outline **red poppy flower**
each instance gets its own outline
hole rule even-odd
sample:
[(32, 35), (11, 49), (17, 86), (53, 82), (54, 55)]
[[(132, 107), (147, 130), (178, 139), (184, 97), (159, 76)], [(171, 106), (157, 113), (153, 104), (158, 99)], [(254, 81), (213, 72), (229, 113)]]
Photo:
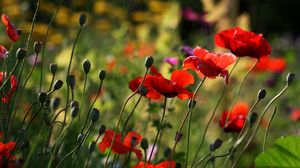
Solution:
[[(2, 158), (4, 157), (9, 158), (10, 154), (11, 155), (10, 151), (11, 153), (14, 148), (16, 144), (14, 141), (11, 141), (5, 144), (2, 142), (0, 142), (0, 168), (2, 165)], [(10, 160), (14, 160), (15, 158), (15, 157), (13, 154), (10, 158)]]
[[(146, 97), (147, 97), (151, 99), (159, 99), (162, 95), (166, 97), (172, 98), (177, 96), (179, 98), (183, 100), (186, 99), (191, 98), (194, 94), (188, 91), (188, 90), (183, 87), (187, 87), (186, 86), (194, 83), (194, 79), (193, 76), (186, 71), (182, 70), (175, 70), (171, 75), (171, 80), (169, 80), (165, 78), (157, 71), (155, 67), (151, 66), (153, 67), (150, 68), (153, 75), (147, 75), (144, 82), (144, 88), (145, 86), (147, 90)], [(130, 90), (135, 91), (138, 87), (141, 82), (142, 78), (138, 76), (138, 78), (133, 79), (129, 84)]]
[(9, 17), (3, 14), (2, 15), (2, 22), (6, 27), (6, 32), (10, 39), (14, 42), (18, 41), (20, 37), (20, 35), (18, 31), (10, 21)]
[(147, 162), (147, 163), (143, 161), (140, 162), (136, 165), (130, 168), (168, 168), (170, 163), (171, 165), (170, 164), (170, 168), (175, 168), (176, 164), (174, 161), (171, 161), (171, 163), (169, 161), (164, 161), (155, 165), (152, 164)]
[(0, 45), (0, 59), (2, 59), (6, 58), (8, 53), (7, 49), (3, 46)]
[(300, 120), (300, 109), (296, 108), (292, 109), (292, 110), (290, 114), (290, 120), (294, 122), (296, 122)]
[(271, 47), (267, 40), (264, 39), (262, 34), (256, 34), (252, 32), (249, 32), (244, 30), (239, 27), (235, 27), (235, 28), (228, 29), (216, 34), (215, 38), (215, 42), (217, 46), (228, 49), (237, 56), (239, 57), (248, 56), (260, 59), (261, 57), (270, 55), (271, 49)]
[(257, 65), (256, 64), (255, 71), (262, 72), (266, 72), (281, 73), (285, 70), (286, 64), (285, 59), (281, 57), (271, 58), (269, 57), (271, 56), (265, 56), (267, 57), (262, 57)]
[[(128, 133), (123, 142), (122, 141), (121, 136), (120, 134), (116, 134), (116, 136), (112, 146), (112, 151), (115, 153), (122, 154), (126, 154), (130, 152), (134, 152), (138, 158), (138, 159), (142, 159), (142, 151), (136, 148), (135, 148), (137, 144), (139, 144), (142, 138), (142, 136), (136, 132), (132, 131)], [(102, 140), (99, 144), (98, 147), (101, 152), (105, 152), (105, 150), (111, 146), (112, 140), (114, 135), (114, 131), (110, 130), (106, 130), (105, 133), (105, 134)]]
[[(4, 103), (4, 104), (9, 102), (13, 94), (17, 89), (17, 84), (18, 86), (17, 79), (13, 74), (10, 78), (10, 89), (9, 87), (5, 87), (6, 91), (4, 93), (1, 98), (2, 103)], [(1, 87), (3, 83), (6, 79), (6, 77), (7, 73), (5, 72), (0, 72), (0, 85)], [(3, 82), (3, 78), (5, 79)]]
[[(247, 103), (243, 102), (237, 102), (233, 108), (232, 113), (231, 111), (230, 115), (228, 111), (225, 111), (223, 112), (219, 122), (220, 126), (227, 132), (240, 132), (246, 120), (248, 112), (249, 112), (249, 106)], [(228, 122), (226, 122), (226, 118), (228, 118), (227, 121)], [(229, 116), (227, 115), (229, 114)], [(224, 124), (226, 123), (226, 125)]]
[(199, 76), (203, 77), (205, 76), (211, 78), (216, 78), (217, 76), (221, 76), (225, 78), (227, 84), (229, 79), (228, 75), (228, 71), (225, 69), (230, 65), (236, 60), (236, 56), (230, 53), (218, 54), (220, 53), (208, 52), (207, 50), (203, 49), (200, 47), (196, 47), (194, 50), (194, 56), (190, 56), (185, 59), (183, 63), (183, 69), (191, 69), (195, 70), (198, 74)]

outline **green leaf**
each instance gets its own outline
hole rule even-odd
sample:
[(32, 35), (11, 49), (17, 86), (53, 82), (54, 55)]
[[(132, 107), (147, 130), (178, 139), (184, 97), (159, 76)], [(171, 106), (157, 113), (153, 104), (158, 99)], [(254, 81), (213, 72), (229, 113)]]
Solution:
[(298, 136), (287, 136), (276, 140), (274, 147), (271, 148), (260, 154), (255, 160), (256, 168), (271, 168), (269, 167), (276, 168), (300, 168), (300, 137)]

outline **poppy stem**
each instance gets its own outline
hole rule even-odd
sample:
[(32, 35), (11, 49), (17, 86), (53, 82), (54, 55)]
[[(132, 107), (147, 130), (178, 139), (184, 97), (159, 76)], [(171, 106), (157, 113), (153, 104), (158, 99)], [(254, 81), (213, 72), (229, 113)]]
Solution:
[(206, 167), (209, 162), (214, 160), (214, 159), (223, 157), (227, 156), (231, 154), (230, 150), (228, 153), (221, 155), (214, 156), (207, 160), (203, 167), (204, 168)]
[(56, 167), (57, 168), (61, 166), (62, 164), (66, 159), (67, 158), (70, 156), (71, 156), (71, 153), (72, 155), (79, 146), (77, 146), (72, 150), (66, 155), (65, 155)]
[(255, 136), (259, 128), (261, 122), (265, 114), (272, 104), (287, 90), (289, 85), (288, 86), (288, 82), (283, 89), (276, 95), (272, 98), (264, 109), (261, 115), (260, 116), (260, 117), (256, 126), (255, 129), (249, 138), (241, 153), (237, 159), (232, 165), (231, 167), (233, 168), (238, 162), (245, 151), (246, 149), (249, 145)]
[[(85, 74), (84, 84), (81, 98), (80, 103), (81, 106), (84, 104), (82, 103), (83, 101), (86, 88), (87, 78), (88, 78), (88, 74)], [(82, 108), (83, 107), (81, 107), (78, 114), (78, 121), (80, 121), (80, 115), (81, 113), (80, 112)]]
[(47, 29), (45, 35), (43, 39), (43, 47), (41, 57), (41, 66), (40, 77), (39, 92), (41, 92), (42, 82), (43, 77), (44, 61), (45, 49), (48, 35), (51, 27), (57, 15), (57, 14), (61, 7), (64, 1), (65, 0), (62, 0), (59, 5), (56, 9), (52, 16), (52, 17), (47, 27)]
[(270, 118), (267, 126), (266, 129), (264, 137), (263, 146), (263, 152), (265, 152), (267, 140), (267, 137), (269, 132), (269, 128), (271, 124), (271, 122), (272, 122), (275, 115), (277, 111), (277, 108), (275, 107), (272, 114), (271, 118)]
[[(13, 74), (16, 70), (19, 64), (20, 64), (19, 60), (18, 59), (13, 69), (9, 75), (7, 79), (6, 77), (6, 79), (3, 83), (0, 88), (0, 92), (2, 90), (4, 86), (8, 83), (9, 80), (10, 82), (10, 79)], [(3, 72), (3, 79), (5, 75), (4, 74)]]
[(153, 147), (151, 149), (150, 156), (149, 154), (148, 162), (150, 163), (154, 150), (155, 147), (159, 136), (160, 132), (161, 131), (165, 116), (167, 103), (167, 97), (165, 97), (163, 109), (163, 113), (162, 116), (158, 129), (154, 142)]
[[(192, 107), (189, 107), (188, 111), (187, 111), (183, 120), (176, 134), (174, 146), (173, 144), (173, 147), (169, 157), (169, 168), (170, 168), (172, 159), (175, 152), (176, 147), (178, 143), (180, 140), (177, 139), (177, 136), (180, 136), (181, 132), (186, 121), (189, 115), (190, 115), (191, 118), (192, 113), (193, 108), (194, 110), (194, 105), (190, 106)], [(198, 92), (200, 88), (204, 82), (206, 78), (205, 76), (199, 83), (196, 88), (190, 101), (191, 101), (193, 105), (194, 103), (194, 102), (196, 95)], [(191, 119), (190, 117), (189, 122), (189, 126), (190, 126)], [(189, 132), (190, 129), (190, 127), (188, 129)], [(187, 161), (187, 156), (186, 158), (186, 163)], [(189, 137), (189, 133), (188, 134), (188, 139)], [(186, 155), (188, 155), (187, 153)], [(188, 152), (188, 149), (187, 150)]]
[(148, 72), (149, 68), (147, 67), (142, 79), (142, 80), (139, 86), (136, 90), (136, 91), (131, 94), (125, 101), (122, 107), (120, 113), (119, 111), (119, 115), (118, 119), (114, 133), (112, 140), (112, 142), (109, 148), (109, 152), (106, 158), (105, 164), (104, 167), (105, 168), (107, 167), (109, 158), (110, 156), (112, 147), (114, 143), (113, 143), (115, 140), (118, 129), (124, 112), (126, 106), (129, 101), (134, 95), (138, 93), (144, 82), (146, 76)]
[(207, 157), (211, 155), (213, 151), (209, 151), (208, 153), (198, 160), (198, 161), (195, 166), (196, 168), (200, 163), (201, 165), (201, 161), (202, 163)]

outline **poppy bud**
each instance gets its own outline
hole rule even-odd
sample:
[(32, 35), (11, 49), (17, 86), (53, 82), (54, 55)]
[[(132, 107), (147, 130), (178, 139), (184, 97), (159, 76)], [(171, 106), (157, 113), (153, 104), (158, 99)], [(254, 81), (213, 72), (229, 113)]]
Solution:
[(267, 93), (265, 89), (260, 89), (262, 90), (259, 90), (257, 97), (260, 101), (261, 99), (265, 98), (266, 94)]
[(63, 81), (61, 80), (56, 80), (54, 84), (54, 90), (59, 90), (63, 85)]
[(103, 135), (101, 134), (105, 133), (106, 127), (105, 125), (102, 125), (99, 130), (99, 135)]
[(98, 121), (99, 117), (100, 114), (98, 109), (94, 108), (93, 107), (91, 114), (91, 116), (90, 117), (92, 122), (94, 122)]
[(75, 85), (75, 76), (73, 75), (69, 75), (68, 78), (68, 84), (72, 90), (74, 89)]
[(49, 67), (50, 69), (50, 71), (53, 75), (56, 74), (57, 70), (57, 64), (53, 63), (51, 63)]
[(77, 138), (77, 142), (80, 144), (83, 142), (85, 135), (83, 134), (79, 134)]
[(93, 141), (89, 144), (89, 152), (92, 153), (93, 153), (93, 152), (95, 148), (96, 143), (97, 142)]
[(42, 48), (42, 42), (34, 42), (34, 50), (36, 54), (37, 52), (37, 54), (41, 52)]
[(79, 108), (77, 107), (72, 107), (71, 112), (72, 119), (73, 118), (77, 117), (77, 116), (79, 112)]
[(102, 70), (101, 70), (99, 72), (99, 78), (100, 80), (104, 80), (106, 76), (106, 71)]
[(164, 155), (166, 158), (169, 157), (172, 151), (168, 146), (164, 151)]
[(87, 59), (85, 59), (82, 64), (83, 68), (85, 74), (88, 74), (90, 70), (91, 66), (91, 64), (89, 60)]
[(292, 83), (295, 77), (295, 74), (290, 72), (290, 74), (289, 72), (286, 78), (286, 81), (288, 86)]
[(86, 22), (86, 15), (85, 14), (81, 14), (79, 20), (80, 26), (83, 26)]
[(196, 101), (195, 100), (191, 101), (193, 100), (189, 100), (188, 103), (188, 108), (191, 109), (195, 107), (196, 103)]
[(221, 147), (223, 142), (222, 140), (218, 138), (218, 139), (215, 140), (214, 143), (210, 145), (210, 151), (214, 151)]
[(45, 102), (47, 98), (47, 94), (43, 92), (41, 92), (38, 94), (38, 98), (39, 102), (44, 103)]
[(175, 142), (177, 142), (181, 141), (183, 134), (179, 132), (176, 132), (175, 138)]
[(146, 138), (144, 138), (142, 139), (140, 144), (143, 150), (147, 150), (149, 146), (148, 141)]
[(22, 30), (21, 29), (17, 29), (17, 32), (19, 36), (22, 34)]
[(253, 112), (250, 117), (249, 120), (250, 126), (251, 126), (256, 122), (258, 115), (257, 113)]
[(58, 97), (54, 97), (56, 98), (52, 99), (51, 105), (54, 111), (55, 110), (58, 108), (58, 107), (60, 103), (60, 98)]
[(75, 107), (79, 108), (79, 102), (75, 100), (73, 100), (72, 102), (71, 100), (70, 106), (71, 104), (71, 108)]
[(139, 90), (139, 91), (141, 95), (145, 95), (147, 92), (148, 91), (146, 87), (142, 86), (141, 86)]
[(134, 147), (135, 146), (137, 142), (137, 138), (136, 137), (132, 137), (130, 141), (131, 148), (132, 147)]
[(145, 61), (145, 65), (148, 69), (149, 68), (153, 65), (153, 63), (154, 60), (152, 56), (147, 56), (149, 57), (146, 57)]
[(26, 49), (22, 48), (19, 48), (16, 53), (18, 61), (19, 60), (23, 60), (24, 58), (27, 54), (27, 53)]

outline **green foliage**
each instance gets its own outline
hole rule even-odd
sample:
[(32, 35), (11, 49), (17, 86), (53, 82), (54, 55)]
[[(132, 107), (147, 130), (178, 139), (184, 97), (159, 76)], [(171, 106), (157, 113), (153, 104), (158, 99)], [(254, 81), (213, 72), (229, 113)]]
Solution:
[(286, 167), (293, 168), (300, 167), (300, 137), (298, 136), (288, 136), (279, 139), (276, 141), (274, 147), (273, 147), (262, 153), (256, 158), (255, 163), (257, 168), (264, 168), (268, 167), (279, 168), (288, 168)]

